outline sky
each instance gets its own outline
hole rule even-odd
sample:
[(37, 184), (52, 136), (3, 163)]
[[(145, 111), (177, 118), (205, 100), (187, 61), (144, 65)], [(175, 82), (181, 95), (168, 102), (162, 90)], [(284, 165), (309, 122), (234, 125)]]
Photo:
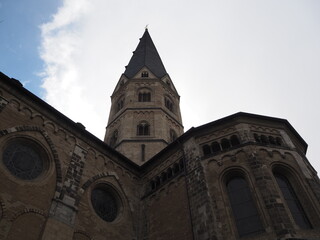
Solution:
[(320, 1), (316, 0), (199, 0), (195, 1), (187, 0), (49, 0), (0, 0), (0, 71), (9, 76), (20, 80), (26, 88), (76, 122), (80, 122), (93, 134), (103, 140), (110, 107), (110, 97), (119, 79), (130, 59), (144, 31), (146, 25), (167, 70), (181, 97), (180, 104), (185, 132), (189, 129), (241, 111), (251, 113), (287, 119), (309, 145), (307, 157), (316, 170), (320, 171), (320, 160), (317, 154), (317, 148), (320, 144), (319, 132), (320, 114)]

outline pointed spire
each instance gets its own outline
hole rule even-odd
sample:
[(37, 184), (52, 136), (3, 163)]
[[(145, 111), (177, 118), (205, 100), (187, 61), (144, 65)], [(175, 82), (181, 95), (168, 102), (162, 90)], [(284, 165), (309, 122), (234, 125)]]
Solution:
[(161, 78), (167, 74), (167, 73), (159, 55), (153, 42), (149, 34), (147, 26), (145, 30), (145, 31), (135, 51), (127, 67), (124, 73), (128, 78), (131, 78), (135, 76), (143, 67), (147, 67), (153, 74), (159, 78)]

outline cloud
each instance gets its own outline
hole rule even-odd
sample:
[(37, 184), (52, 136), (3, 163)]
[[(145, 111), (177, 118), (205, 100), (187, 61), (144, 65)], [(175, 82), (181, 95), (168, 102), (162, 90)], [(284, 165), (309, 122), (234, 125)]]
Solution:
[(50, 22), (46, 23), (41, 26), (42, 39), (40, 51), (40, 56), (46, 65), (42, 73), (43, 81), (42, 87), (45, 89), (45, 100), (66, 115), (76, 122), (80, 122), (87, 127), (90, 132), (101, 138), (103, 137), (107, 111), (106, 109), (96, 108), (106, 105), (106, 99), (103, 98), (104, 94), (99, 91), (99, 78), (93, 81), (95, 74), (95, 61), (99, 62), (99, 59), (92, 59), (92, 54), (98, 55), (99, 49), (88, 45), (88, 30), (94, 28), (93, 26), (88, 26), (88, 22), (93, 22), (89, 19), (94, 15), (93, 12), (100, 6), (94, 6), (87, 0), (65, 0)]
[(155, 2), (146, 0), (130, 1), (80, 0), (64, 0), (62, 5), (49, 23), (41, 25), (42, 39), (40, 53), (45, 65), (43, 73), (43, 86), (46, 92), (45, 100), (74, 121), (83, 123), (91, 133), (99, 137), (103, 137), (110, 107), (110, 95), (130, 58), (130, 54), (138, 44), (138, 38), (142, 36), (145, 24), (149, 24), (149, 30), (162, 59), (181, 97), (181, 106), (183, 122), (187, 131), (192, 126), (197, 126), (239, 111), (244, 111), (288, 119), (297, 130), (310, 144), (309, 159), (317, 159), (316, 146), (320, 144), (314, 129), (320, 120), (318, 108), (319, 98), (319, 72), (320, 54), (319, 42), (320, 36), (318, 14), (319, 5), (312, 5), (297, 1), (291, 4), (287, 2), (271, 1), (260, 3), (247, 0), (245, 4), (239, 1), (223, 2), (200, 0), (202, 4), (185, 1), (182, 8), (179, 1), (164, 0)]

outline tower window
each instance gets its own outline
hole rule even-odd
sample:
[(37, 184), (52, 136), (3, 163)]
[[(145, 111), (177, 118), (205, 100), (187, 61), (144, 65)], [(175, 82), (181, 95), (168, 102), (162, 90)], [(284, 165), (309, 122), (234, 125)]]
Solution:
[(298, 226), (304, 229), (308, 229), (312, 228), (310, 223), (294, 190), (287, 178), (284, 176), (276, 173), (275, 175), (274, 175), (277, 182), (284, 198), (291, 213), (294, 220)]
[(171, 100), (169, 98), (165, 97), (165, 104), (166, 108), (170, 110), (171, 111), (173, 111), (173, 104)]
[(123, 108), (124, 104), (124, 98), (121, 98), (117, 103), (117, 112), (121, 110)]
[(150, 125), (146, 122), (141, 122), (137, 127), (137, 135), (139, 136), (143, 136), (150, 135)]
[(147, 71), (143, 71), (141, 74), (141, 77), (148, 77), (148, 72)]
[(240, 237), (246, 236), (255, 233), (263, 231), (263, 229), (259, 215), (253, 200), (251, 192), (247, 182), (244, 178), (240, 176), (236, 176), (231, 178), (227, 183), (227, 190), (237, 229), (238, 229), (238, 233)]
[(151, 93), (149, 92), (139, 92), (138, 99), (139, 102), (150, 102), (151, 100)]

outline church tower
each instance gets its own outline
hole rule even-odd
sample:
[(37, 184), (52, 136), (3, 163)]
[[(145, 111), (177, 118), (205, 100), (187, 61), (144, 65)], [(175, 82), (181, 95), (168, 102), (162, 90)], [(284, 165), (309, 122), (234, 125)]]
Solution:
[(183, 133), (183, 128), (179, 104), (180, 98), (169, 75), (166, 70), (147, 29), (146, 29), (128, 65), (125, 71), (121, 76), (111, 97), (112, 103), (104, 141), (115, 149), (123, 154), (137, 164), (141, 165), (173, 141)]

